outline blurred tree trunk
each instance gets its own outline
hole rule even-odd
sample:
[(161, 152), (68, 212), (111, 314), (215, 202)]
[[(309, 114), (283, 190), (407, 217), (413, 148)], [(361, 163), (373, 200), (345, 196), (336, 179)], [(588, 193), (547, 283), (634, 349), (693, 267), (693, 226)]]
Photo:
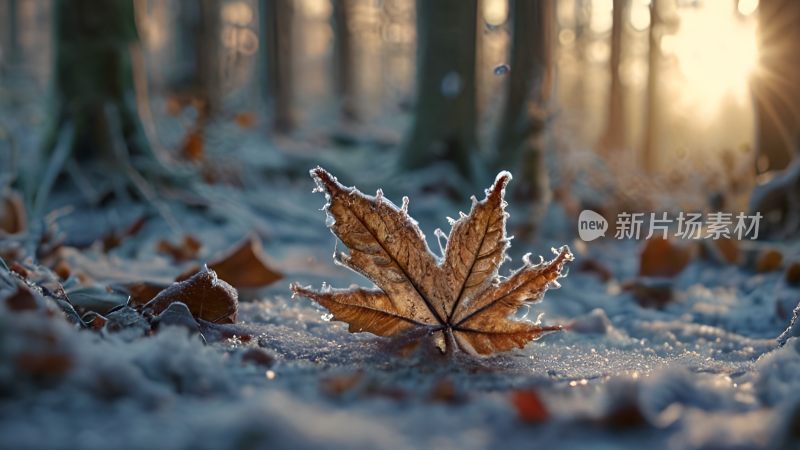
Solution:
[(54, 55), (52, 127), (44, 141), (42, 158), (36, 158), (35, 163), (45, 167), (34, 167), (27, 182), (26, 190), (41, 206), (57, 176), (68, 168), (71, 175), (85, 168), (84, 163), (98, 163), (107, 169), (103, 172), (118, 181), (132, 175), (133, 167), (157, 170), (158, 160), (144, 133), (136, 101), (132, 53), (138, 43), (132, 0), (56, 0), (54, 4)]
[(644, 131), (642, 146), (642, 153), (643, 165), (648, 172), (652, 172), (656, 169), (657, 157), (659, 149), (658, 144), (658, 122), (659, 92), (658, 85), (661, 56), (660, 40), (661, 36), (661, 17), (658, 11), (660, 0), (651, 0), (650, 7), (650, 26), (648, 34), (649, 49), (648, 54), (648, 75), (646, 85), (646, 105)]
[(800, 59), (800, 29), (797, 25), (800, 21), (800, 2), (793, 0), (762, 0), (758, 8), (759, 22), (759, 31), (760, 65), (759, 74), (753, 81), (752, 87), (755, 99), (757, 122), (756, 146), (759, 157), (757, 167), (759, 172), (784, 169), (796, 155), (800, 144)]
[(178, 95), (199, 102), (200, 116), (203, 120), (218, 112), (221, 107), (223, 90), (221, 65), (222, 61), (220, 0), (194, 0), (180, 2), (177, 29), (178, 57), (185, 60), (172, 82), (172, 90)]
[(294, 13), (293, 0), (260, 0), (260, 21), (263, 75), (266, 79), (265, 87), (266, 101), (272, 113), (274, 130), (281, 133), (290, 132), (295, 126), (295, 115), (292, 104), (293, 96), (293, 70), (292, 25)]
[(422, 168), (436, 161), (450, 161), (460, 173), (469, 179), (475, 176), (470, 155), (477, 150), (476, 133), (476, 70), (477, 0), (441, 0), (435, 1), (417, 0), (417, 90), (413, 123), (404, 146), (400, 161), (402, 167), (408, 169)]
[[(549, 202), (549, 184), (544, 157), (545, 135), (548, 102), (552, 91), (552, 64), (554, 5), (552, 0), (542, 0), (534, 2), (526, 0), (513, 0), (511, 7), (513, 33), (510, 60), (511, 69), (508, 80), (505, 103), (497, 139), (497, 154), (496, 169), (509, 169), (522, 176), (513, 191), (514, 195), (533, 203), (535, 211), (533, 217), (540, 217)], [(536, 220), (531, 220), (528, 228), (519, 232), (526, 234), (535, 232)]]
[(622, 41), (625, 23), (626, 0), (613, 0), (613, 17), (612, 22), (610, 60), (609, 66), (610, 74), (610, 87), (608, 105), (608, 114), (605, 132), (600, 144), (601, 151), (615, 151), (622, 150), (625, 146), (625, 137), (624, 122), (625, 118), (624, 107), (624, 94), (620, 74), (622, 55)]
[(357, 121), (359, 117), (356, 104), (355, 72), (353, 22), (354, 4), (352, 0), (333, 0), (334, 51), (335, 79), (336, 92), (339, 98), (341, 118), (346, 121)]
[(533, 140), (540, 141), (532, 146), (536, 148), (535, 153), (541, 153), (541, 136), (545, 127), (546, 109), (552, 87), (551, 71), (552, 23), (552, 0), (544, 0), (533, 2), (522, 0), (512, 0), (512, 8), (513, 34), (510, 59), (511, 70), (509, 74), (504, 108), (502, 113), (497, 140), (497, 168), (514, 168), (519, 164), (522, 150)]
[(7, 14), (6, 48), (2, 49), (4, 50), (3, 59), (4, 65), (13, 65), (19, 62), (20, 53), (19, 44), (19, 29), (18, 0), (7, 0), (6, 12)]

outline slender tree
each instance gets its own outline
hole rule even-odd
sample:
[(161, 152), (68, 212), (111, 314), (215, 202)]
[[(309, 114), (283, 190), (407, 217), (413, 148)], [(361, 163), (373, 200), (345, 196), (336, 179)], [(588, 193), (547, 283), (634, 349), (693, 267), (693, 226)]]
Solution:
[(177, 55), (182, 61), (171, 83), (175, 92), (199, 102), (201, 106), (200, 114), (204, 119), (213, 115), (220, 109), (223, 95), (222, 78), (221, 13), (219, 0), (195, 0), (180, 2), (177, 18)]
[(6, 18), (7, 20), (5, 36), (5, 48), (3, 48), (2, 57), (4, 65), (14, 65), (18, 60), (20, 55), (19, 44), (19, 28), (18, 5), (18, 0), (8, 0), (6, 3)]
[(355, 61), (354, 51), (353, 16), (354, 2), (350, 0), (333, 0), (334, 53), (335, 79), (336, 92), (339, 98), (341, 118), (346, 121), (357, 121), (359, 117), (356, 98)]
[(476, 45), (478, 0), (417, 0), (417, 91), (413, 122), (404, 144), (400, 161), (401, 167), (408, 169), (420, 168), (436, 161), (449, 161), (467, 178), (476, 177), (470, 157), (477, 149), (476, 131)]
[(625, 145), (624, 119), (625, 119), (623, 86), (621, 80), (622, 42), (625, 23), (626, 0), (613, 0), (612, 25), (610, 44), (611, 49), (609, 62), (610, 80), (608, 103), (608, 114), (605, 131), (600, 144), (601, 149), (605, 151), (615, 151), (623, 149)]
[(658, 123), (659, 93), (658, 87), (661, 56), (660, 40), (661, 36), (661, 16), (659, 12), (659, 0), (650, 0), (650, 25), (648, 33), (649, 48), (648, 53), (648, 74), (646, 86), (646, 106), (644, 131), (642, 145), (642, 158), (645, 169), (650, 172), (654, 171), (656, 167), (658, 148)]
[(497, 168), (506, 167), (517, 167), (523, 148), (533, 146), (535, 153), (541, 153), (541, 145), (540, 138), (544, 130), (546, 109), (551, 90), (552, 6), (552, 0), (544, 0), (533, 2), (522, 0), (512, 0), (512, 21), (513, 33), (510, 60), (511, 70), (509, 74), (504, 106), (497, 136)]
[(542, 0), (534, 2), (526, 0), (513, 0), (511, 13), (513, 33), (510, 59), (511, 69), (508, 80), (505, 102), (497, 138), (497, 158), (495, 162), (495, 169), (511, 169), (520, 174), (521, 180), (514, 189), (514, 194), (532, 203), (534, 220), (529, 221), (525, 229), (518, 231), (523, 234), (535, 233), (536, 218), (541, 217), (549, 202), (550, 192), (544, 157), (545, 137), (548, 103), (552, 89), (552, 63), (554, 6), (552, 0)]
[(294, 13), (293, 0), (260, 0), (260, 23), (262, 58), (262, 73), (266, 79), (264, 91), (267, 103), (271, 110), (273, 118), (273, 129), (278, 132), (283, 133), (291, 131), (295, 126), (296, 119), (293, 107), (293, 53), (292, 25)]

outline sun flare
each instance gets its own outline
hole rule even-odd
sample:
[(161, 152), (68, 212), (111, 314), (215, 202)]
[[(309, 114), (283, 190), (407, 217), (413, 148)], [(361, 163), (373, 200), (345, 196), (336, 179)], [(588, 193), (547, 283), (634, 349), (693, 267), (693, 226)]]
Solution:
[[(749, 100), (748, 82), (757, 65), (758, 55), (756, 36), (756, 21), (754, 17), (748, 17), (731, 6), (730, 2), (705, 2), (703, 7), (682, 11), (680, 28), (676, 34), (665, 37), (662, 42), (662, 49), (665, 55), (674, 57), (685, 83), (691, 94), (692, 107), (697, 108), (706, 116), (712, 115), (727, 100), (733, 100), (739, 105)], [(744, 11), (753, 13), (749, 8)]]

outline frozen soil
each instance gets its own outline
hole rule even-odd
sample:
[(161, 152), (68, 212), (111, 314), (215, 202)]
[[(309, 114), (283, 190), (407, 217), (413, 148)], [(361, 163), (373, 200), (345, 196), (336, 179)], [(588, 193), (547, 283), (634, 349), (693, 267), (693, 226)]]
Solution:
[[(782, 348), (775, 339), (790, 323), (776, 311), (791, 311), (800, 299), (800, 290), (786, 286), (781, 272), (761, 274), (697, 259), (674, 280), (674, 299), (661, 309), (642, 308), (620, 284), (635, 275), (638, 259), (637, 243), (607, 239), (573, 247), (577, 258), (561, 289), (548, 291), (543, 302), (518, 313), (521, 317), (571, 325), (570, 331), (550, 334), (520, 350), (486, 358), (438, 354), (427, 341), (411, 351), (400, 342), (347, 332), (346, 324), (328, 321), (325, 311), (305, 299), (290, 299), (288, 284), (293, 281), (318, 286), (324, 281), (336, 287), (370, 282), (332, 263), (335, 237), (326, 229), (322, 195), (311, 193), (313, 183), (303, 173), (317, 162), (368, 193), (380, 186), (396, 204), (404, 193), (411, 197), (410, 214), (418, 220), (432, 248), (439, 249), (432, 230), (447, 227), (446, 218), (469, 208), (468, 195), (457, 201), (448, 200), (451, 192), (481, 191), (453, 181), (449, 191), (419, 188), (437, 185), (430, 173), (409, 179), (392, 174), (390, 158), (358, 151), (287, 162), (281, 156), (259, 157), (254, 143), (241, 153), (255, 162), (243, 189), (220, 186), (200, 188), (211, 205), (203, 209), (169, 203), (178, 228), (169, 228), (160, 217), (148, 221), (141, 233), (106, 254), (96, 247), (70, 253), (70, 262), (99, 282), (170, 280), (186, 268), (154, 252), (157, 240), (192, 233), (204, 243), (201, 259), (209, 258), (254, 230), (261, 236), (272, 264), (285, 278), (264, 290), (240, 293), (239, 326), (252, 339), (237, 336), (207, 345), (184, 329), (168, 327), (152, 336), (134, 339), (77, 330), (65, 321), (33, 312), (13, 313), (0, 307), (0, 449), (98, 448), (233, 449), (260, 448), (483, 448), (540, 446), (544, 448), (796, 448), (800, 419), (800, 340), (791, 336)], [(103, 210), (76, 208), (57, 220), (65, 237), (83, 243), (105, 230), (122, 228), (141, 214), (145, 207), (118, 203)], [(543, 230), (534, 241), (515, 240), (501, 275), (518, 265), (523, 252), (549, 256), (549, 248), (574, 243), (574, 230), (556, 205), (548, 213)], [(69, 368), (56, 376), (32, 379), (19, 369), (19, 357), (45, 348), (68, 356)], [(532, 424), (521, 420), (512, 398), (520, 391), (535, 391), (548, 411), (547, 419)], [(574, 270), (582, 259), (595, 259), (613, 271), (612, 280), (603, 283), (595, 274)], [(243, 361), (245, 353), (256, 346), (274, 356), (274, 365), (260, 365)], [(510, 200), (511, 230), (528, 220), (525, 206)], [(798, 255), (798, 243), (781, 243), (785, 253)], [(344, 161), (370, 161), (370, 168), (349, 167)], [(69, 192), (55, 196), (54, 204), (70, 203)]]

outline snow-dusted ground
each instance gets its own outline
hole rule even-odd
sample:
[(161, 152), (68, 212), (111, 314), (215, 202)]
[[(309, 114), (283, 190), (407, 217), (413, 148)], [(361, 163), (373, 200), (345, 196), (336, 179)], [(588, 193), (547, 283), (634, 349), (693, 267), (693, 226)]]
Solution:
[[(207, 346), (181, 328), (166, 328), (153, 336), (130, 340), (75, 329), (65, 322), (33, 313), (12, 313), (0, 306), (0, 449), (86, 448), (201, 449), (290, 448), (500, 448), (797, 448), (800, 442), (800, 339), (792, 338), (780, 349), (775, 339), (789, 324), (776, 310), (791, 310), (800, 298), (800, 290), (786, 286), (781, 272), (758, 274), (697, 259), (675, 281), (675, 298), (662, 310), (642, 308), (619, 284), (635, 275), (639, 254), (635, 243), (602, 239), (586, 245), (560, 289), (547, 292), (544, 302), (519, 313), (535, 319), (542, 312), (546, 323), (572, 324), (572, 331), (548, 335), (523, 349), (479, 360), (459, 354), (446, 359), (425, 345), (408, 355), (390, 341), (365, 334), (350, 334), (343, 323), (326, 321), (325, 311), (304, 299), (290, 300), (288, 282), (319, 285), (324, 280), (337, 287), (369, 282), (331, 262), (336, 238), (326, 229), (322, 195), (311, 193), (313, 184), (293, 162), (294, 177), (279, 156), (258, 156), (255, 144), (242, 150), (243, 157), (264, 162), (250, 167), (244, 189), (204, 187), (204, 196), (216, 200), (208, 211), (198, 211), (178, 204), (171, 206), (180, 228), (172, 231), (158, 218), (107, 256), (96, 250), (72, 254), (72, 262), (99, 281), (168, 280), (184, 270), (154, 252), (156, 239), (192, 232), (205, 244), (201, 258), (208, 258), (256, 229), (263, 238), (267, 255), (286, 278), (260, 292), (242, 293), (239, 318), (252, 340), (234, 338)], [(446, 218), (469, 208), (468, 196), (458, 202), (445, 201), (441, 192), (418, 192), (429, 176), (409, 180), (391, 173), (389, 155), (353, 153), (308, 156), (308, 164), (323, 163), (345, 183), (370, 191), (380, 186), (396, 203), (403, 194), (411, 195), (410, 214), (418, 220), (433, 249), (435, 227), (447, 228)], [(500, 274), (517, 266), (523, 252), (548, 256), (550, 247), (574, 243), (574, 228), (556, 206), (550, 209), (541, 235), (534, 241), (513, 240), (511, 257)], [(20, 355), (44, 349), (69, 356), (70, 368), (57, 376), (37, 380), (23, 374), (16, 363)], [(114, 214), (77, 212), (59, 219), (65, 232), (80, 231), (87, 220), (114, 227), (137, 216), (137, 209), (119, 208)], [(543, 423), (523, 423), (512, 402), (513, 391), (535, 390), (551, 414)], [(593, 274), (575, 270), (582, 258), (593, 258), (611, 269), (615, 277), (606, 284)], [(242, 362), (243, 354), (251, 347), (262, 347), (276, 358), (271, 367)], [(511, 228), (527, 220), (524, 206), (510, 200)], [(781, 244), (786, 254), (798, 256), (797, 243)], [(371, 167), (350, 167), (350, 161), (369, 161)]]

